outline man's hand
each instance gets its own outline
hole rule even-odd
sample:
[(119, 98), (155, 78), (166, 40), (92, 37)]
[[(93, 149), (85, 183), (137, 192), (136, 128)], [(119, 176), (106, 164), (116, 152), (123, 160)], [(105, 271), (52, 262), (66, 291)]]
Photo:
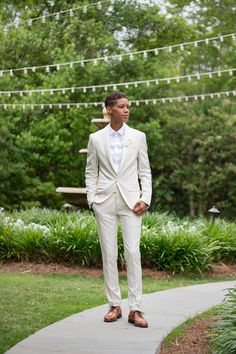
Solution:
[(147, 210), (149, 206), (144, 202), (140, 200), (134, 205), (133, 209), (134, 213), (139, 216), (143, 215), (146, 210)]

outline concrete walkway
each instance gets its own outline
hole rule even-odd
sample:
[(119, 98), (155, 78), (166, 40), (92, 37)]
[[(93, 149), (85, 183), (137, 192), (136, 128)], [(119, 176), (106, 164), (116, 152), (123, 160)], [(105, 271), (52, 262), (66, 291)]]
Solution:
[(27, 338), (6, 352), (8, 354), (56, 354), (60, 353), (67, 354), (153, 354), (158, 352), (158, 348), (162, 339), (175, 327), (188, 318), (204, 311), (222, 302), (227, 288), (231, 288), (236, 286), (236, 281), (229, 281), (225, 282), (210, 283), (179, 288), (162, 291), (143, 296), (143, 308), (145, 316), (149, 323), (149, 328), (142, 329), (135, 327), (127, 322), (128, 311), (127, 300), (122, 302), (123, 317), (116, 322), (112, 323), (107, 323), (103, 322), (103, 317), (107, 310), (107, 305), (100, 306), (71, 316), (63, 320), (53, 324), (41, 330)]

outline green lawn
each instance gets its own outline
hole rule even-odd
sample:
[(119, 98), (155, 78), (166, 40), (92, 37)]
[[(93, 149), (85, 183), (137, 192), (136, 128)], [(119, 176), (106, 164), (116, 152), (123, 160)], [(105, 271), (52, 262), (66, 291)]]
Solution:
[[(39, 329), (77, 312), (106, 303), (104, 292), (103, 277), (95, 278), (84, 274), (74, 275), (39, 275), (12, 273), (0, 273), (0, 296), (1, 300), (0, 305), (0, 353), (4, 353), (9, 348), (19, 341), (33, 333)], [(143, 280), (143, 289), (144, 293), (148, 293), (166, 289), (173, 287), (178, 287), (213, 281), (233, 280), (232, 277), (212, 277), (205, 279), (194, 277), (186, 277), (177, 276), (172, 279), (155, 280), (145, 276)], [(121, 276), (120, 281), (123, 298), (127, 297), (127, 280), (125, 276)]]

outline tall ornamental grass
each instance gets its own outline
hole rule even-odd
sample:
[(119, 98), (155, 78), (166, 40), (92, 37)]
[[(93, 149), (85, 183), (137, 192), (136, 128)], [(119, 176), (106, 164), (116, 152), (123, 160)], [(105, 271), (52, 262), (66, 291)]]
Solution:
[[(95, 218), (91, 212), (68, 213), (45, 209), (38, 209), (34, 209), (0, 215), (0, 260), (20, 260), (53, 262), (84, 265), (89, 266), (102, 266), (102, 259)], [(140, 245), (142, 262), (143, 266), (164, 270), (170, 270), (174, 272), (200, 272), (211, 269), (212, 262), (217, 262), (221, 260), (236, 261), (236, 225), (222, 220), (217, 220), (214, 224), (206, 219), (180, 219), (173, 215), (157, 212), (146, 214), (143, 219), (141, 243)], [(124, 249), (121, 228), (119, 226), (118, 235), (118, 263), (121, 269), (125, 267)]]
[(236, 354), (236, 287), (228, 290), (227, 300), (223, 306), (220, 312), (218, 321), (213, 325), (213, 330), (212, 337), (210, 341), (210, 345), (212, 354)]
[(227, 222), (222, 219), (216, 219), (214, 223), (205, 223), (205, 228), (203, 229), (203, 233), (207, 238), (208, 242), (214, 242), (217, 246), (212, 253), (212, 257), (214, 262), (218, 262), (223, 259), (226, 259), (227, 261), (234, 262), (236, 261), (236, 224), (231, 222)]

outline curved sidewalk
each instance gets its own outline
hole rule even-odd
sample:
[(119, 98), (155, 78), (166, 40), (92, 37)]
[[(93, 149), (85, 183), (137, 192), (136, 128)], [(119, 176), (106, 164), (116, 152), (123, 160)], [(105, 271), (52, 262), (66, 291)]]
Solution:
[(56, 354), (60, 353), (67, 354), (154, 354), (158, 352), (158, 348), (163, 338), (174, 328), (186, 319), (204, 311), (222, 302), (227, 288), (231, 288), (236, 286), (236, 281), (228, 281), (224, 282), (217, 282), (172, 289), (149, 294), (143, 296), (143, 308), (145, 316), (149, 323), (149, 328), (137, 328), (127, 322), (128, 311), (127, 300), (122, 300), (123, 317), (116, 322), (112, 323), (107, 323), (103, 322), (103, 317), (107, 309), (107, 305), (96, 307), (71, 316), (53, 324), (37, 332), (16, 345), (5, 353), (8, 354)]

